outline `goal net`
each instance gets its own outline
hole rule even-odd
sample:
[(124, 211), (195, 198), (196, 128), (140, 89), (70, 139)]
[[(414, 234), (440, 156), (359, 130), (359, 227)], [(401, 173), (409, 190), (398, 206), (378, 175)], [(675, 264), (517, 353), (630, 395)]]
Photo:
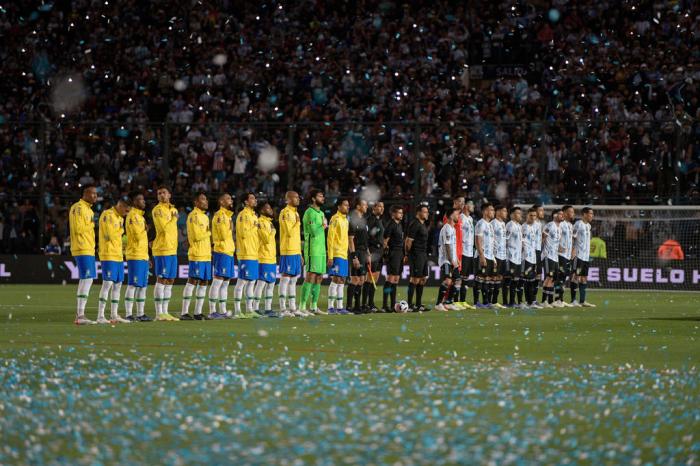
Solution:
[[(591, 231), (592, 235), (591, 258), (589, 273), (589, 286), (614, 289), (650, 289), (700, 291), (700, 206), (616, 206), (592, 205), (594, 212)], [(545, 218), (549, 219), (553, 209), (562, 205), (547, 205)], [(576, 219), (580, 218), (581, 209), (587, 206), (575, 205)]]

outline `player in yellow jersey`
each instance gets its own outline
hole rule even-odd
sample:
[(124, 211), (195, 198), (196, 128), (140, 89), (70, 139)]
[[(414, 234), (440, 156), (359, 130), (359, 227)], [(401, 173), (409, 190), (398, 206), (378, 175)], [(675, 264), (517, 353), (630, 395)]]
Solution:
[[(218, 199), (219, 207), (212, 220), (213, 260), (213, 273), (214, 277), (210, 288), (209, 295), (210, 318), (231, 318), (232, 314), (227, 311), (228, 286), (231, 279), (235, 277), (234, 257), (235, 247), (233, 236), (233, 197), (229, 194), (221, 194)], [(219, 307), (218, 314), (216, 310), (217, 302)]]
[(301, 245), (301, 219), (297, 209), (300, 204), (300, 195), (294, 191), (288, 191), (285, 196), (287, 206), (282, 210), (279, 216), (280, 234), (280, 270), (281, 274), (279, 291), (280, 313), (281, 317), (291, 317), (296, 310), (296, 283), (301, 273), (302, 266)]
[(254, 302), (255, 310), (257, 313), (264, 295), (264, 308), (262, 314), (268, 317), (280, 317), (272, 309), (272, 303), (274, 292), (274, 288), (277, 277), (276, 250), (276, 230), (273, 224), (274, 212), (270, 203), (264, 200), (258, 207), (258, 230), (260, 242), (258, 251), (259, 269), (258, 279), (256, 285)]
[[(247, 193), (243, 200), (244, 207), (236, 219), (236, 238), (239, 278), (234, 289), (234, 305), (235, 315), (241, 318), (257, 318), (261, 316), (254, 311), (254, 291), (255, 283), (258, 278), (259, 270), (258, 254), (259, 250), (258, 218), (255, 211), (257, 200), (253, 193)], [(246, 297), (246, 313), (241, 313), (241, 303), (244, 292)]]
[(160, 186), (157, 191), (158, 204), (152, 209), (152, 216), (156, 232), (156, 236), (152, 244), (155, 274), (157, 278), (154, 293), (156, 313), (155, 321), (178, 321), (177, 317), (171, 316), (168, 311), (169, 302), (172, 294), (172, 286), (177, 275), (178, 266), (177, 259), (178, 231), (177, 232), (178, 211), (176, 207), (170, 203), (171, 195), (170, 189), (165, 186)]
[(95, 234), (94, 213), (91, 207), (97, 202), (97, 192), (94, 185), (88, 185), (83, 188), (82, 198), (71, 206), (69, 213), (69, 221), (71, 244), (71, 253), (77, 264), (79, 275), (79, 281), (77, 293), (77, 310), (75, 324), (80, 325), (96, 323), (85, 317), (85, 309), (92, 283), (96, 276), (95, 249)]
[[(206, 212), (208, 208), (208, 200), (205, 192), (198, 192), (194, 197), (194, 207), (187, 218), (187, 234), (189, 246), (188, 253), (189, 264), (188, 271), (188, 279), (183, 292), (181, 321), (194, 320), (205, 320), (202, 310), (208, 284), (211, 279), (211, 240), (210, 221)], [(189, 313), (189, 306), (194, 292), (195, 296), (195, 303), (194, 318)]]
[(337, 213), (332, 217), (329, 225), (327, 245), (328, 249), (328, 260), (329, 274), (332, 280), (329, 286), (328, 297), (328, 314), (349, 314), (350, 312), (343, 308), (343, 303), (344, 287), (345, 281), (348, 275), (348, 256), (349, 240), (348, 236), (349, 228), (348, 214), (350, 205), (348, 199), (339, 199), (337, 203)]
[[(127, 199), (119, 199), (113, 207), (104, 211), (101, 215), (99, 221), (99, 241), (98, 250), (101, 263), (103, 281), (99, 296), (97, 324), (130, 323), (130, 321), (122, 318), (118, 315), (121, 288), (124, 278), (124, 255), (123, 248), (124, 220), (130, 209)], [(104, 315), (107, 302), (110, 302), (110, 291), (111, 293), (111, 316), (108, 321)]]
[[(132, 194), (131, 200), (132, 206), (127, 216), (125, 229), (127, 238), (126, 255), (128, 270), (128, 283), (125, 295), (125, 301), (126, 319), (132, 321), (148, 322), (152, 320), (144, 313), (148, 280), (149, 258), (147, 233), (148, 227), (144, 216), (146, 205), (144, 195), (140, 193)], [(137, 305), (137, 315), (134, 317), (132, 312), (135, 301)]]

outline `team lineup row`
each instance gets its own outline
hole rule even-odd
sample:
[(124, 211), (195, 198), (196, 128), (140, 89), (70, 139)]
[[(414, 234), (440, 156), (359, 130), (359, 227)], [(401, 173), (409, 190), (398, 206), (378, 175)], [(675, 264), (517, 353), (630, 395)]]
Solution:
[[(376, 312), (374, 292), (383, 262), (388, 272), (383, 291), (382, 312), (427, 311), (421, 300), (428, 273), (428, 208), (420, 205), (405, 234), (402, 227), (403, 209), (394, 206), (386, 226), (382, 219), (384, 208), (381, 202), (374, 204), (369, 216), (367, 201), (357, 199), (351, 214), (348, 199), (338, 200), (336, 213), (328, 223), (321, 207), (325, 202), (324, 192), (312, 189), (310, 205), (301, 220), (298, 211), (300, 196), (292, 190), (285, 195), (286, 206), (279, 214), (280, 273), (279, 312), (271, 310), (277, 277), (276, 230), (273, 221), (274, 212), (269, 202), (259, 202), (251, 192), (244, 197), (243, 208), (234, 219), (233, 198), (225, 193), (218, 197), (218, 210), (209, 220), (207, 195), (195, 194), (193, 209), (186, 219), (189, 267), (179, 319), (168, 312), (177, 270), (177, 230), (178, 210), (170, 203), (171, 191), (163, 186), (157, 190), (158, 203), (151, 211), (156, 238), (149, 244), (145, 214), (146, 202), (142, 193), (121, 200), (100, 215), (97, 240), (92, 207), (98, 198), (94, 186), (86, 186), (81, 199), (70, 207), (71, 250), (79, 270), (76, 324), (151, 321), (144, 313), (149, 269), (153, 264), (156, 281), (154, 296), (157, 321), (306, 316), (317, 314), (342, 314)], [(561, 212), (539, 233), (541, 209), (534, 209), (533, 221), (522, 226), (521, 235), (507, 234), (499, 228), (506, 208), (483, 205), (480, 223), (473, 227), (474, 204), (457, 197), (440, 233), (439, 262), (447, 277), (441, 286), (436, 310), (474, 308), (465, 302), (468, 288), (473, 287), (475, 307), (500, 307), (517, 305), (540, 307), (534, 298), (537, 289), (540, 252), (538, 245), (545, 244), (545, 283), (544, 306), (551, 305), (555, 287), (561, 303), (561, 284), (570, 274), (565, 267), (556, 269), (563, 258), (571, 261), (571, 246), (567, 254), (566, 237), (575, 238), (577, 244), (589, 243), (591, 210), (583, 215), (587, 234), (563, 235)], [(96, 271), (95, 244), (102, 264), (102, 282), (96, 322), (85, 317), (85, 307)], [(396, 290), (405, 263), (410, 267), (408, 302), (396, 303)], [(575, 282), (581, 287), (581, 302), (585, 300), (585, 249), (575, 256), (581, 267), (572, 278), (572, 296)], [(327, 313), (318, 307), (321, 283), (327, 272), (330, 279)], [(128, 266), (128, 283), (125, 295), (126, 319), (118, 315), (124, 272), (124, 256)], [(238, 278), (234, 290), (234, 311), (227, 310), (229, 282), (236, 277), (235, 259), (238, 263)], [(519, 209), (512, 209), (508, 233), (520, 222)], [(305, 274), (298, 308), (296, 301), (296, 283), (304, 270)], [(497, 302), (499, 287), (503, 286), (504, 306)], [(348, 274), (348, 308), (343, 305)], [(201, 312), (208, 296), (209, 314)], [(105, 319), (106, 304), (110, 304), (110, 319)], [(194, 316), (188, 312), (194, 298)], [(552, 247), (563, 256), (548, 253)], [(524, 282), (526, 301), (521, 301)], [(150, 247), (154, 262), (148, 261)], [(500, 247), (503, 239), (509, 247)], [(126, 248), (122, 239), (126, 232)]]

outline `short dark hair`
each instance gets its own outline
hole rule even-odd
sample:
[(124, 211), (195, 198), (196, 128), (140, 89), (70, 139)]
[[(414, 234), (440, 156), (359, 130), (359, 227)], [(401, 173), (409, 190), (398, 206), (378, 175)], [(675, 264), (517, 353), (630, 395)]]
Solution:
[(120, 203), (124, 204), (128, 206), (131, 206), (131, 200), (126, 196), (120, 196), (117, 200), (117, 201), (115, 205)]
[(171, 188), (168, 186), (163, 184), (158, 186), (157, 191), (162, 189), (166, 190), (170, 193), (172, 194)]
[(395, 213), (399, 211), (399, 210), (403, 210), (403, 207), (399, 205), (393, 205), (390, 210), (391, 210), (391, 213)]
[(538, 203), (534, 203), (536, 204), (533, 204), (532, 208), (536, 210), (542, 207), (543, 207), (543, 205)]
[(582, 214), (586, 214), (593, 211), (594, 210), (590, 207), (584, 207), (581, 212)]
[(420, 212), (424, 208), (428, 209), (429, 211), (429, 206), (426, 204), (422, 202), (416, 206), (416, 213)]
[(143, 196), (143, 193), (139, 191), (134, 191), (130, 193), (129, 196), (132, 202), (139, 196)]
[(207, 196), (205, 192), (203, 191), (197, 191), (193, 196), (193, 201), (196, 201), (200, 196), (204, 195), (205, 197)]
[(493, 203), (492, 205), (490, 202), (486, 202), (482, 204), (481, 209), (482, 212), (489, 208), (489, 207), (493, 207)]
[(364, 200), (366, 203), (366, 200), (360, 197), (358, 197), (354, 200), (353, 207), (353, 208), (357, 208)]
[(96, 185), (94, 184), (88, 184), (84, 186), (83, 187), (83, 195), (88, 189), (95, 188), (96, 188)]
[(558, 208), (555, 208), (552, 212), (551, 214), (552, 218), (558, 213), (563, 211), (561, 210), (563, 209)]
[(309, 192), (309, 198), (312, 199), (316, 197), (319, 193), (323, 193), (323, 191), (319, 189), (315, 188), (312, 188)]
[(509, 213), (512, 214), (517, 211), (521, 210), (521, 208), (517, 206), (515, 206), (510, 209)]
[(496, 211), (504, 209), (507, 209), (507, 206), (502, 204), (497, 204), (495, 207), (495, 209)]
[(339, 197), (336, 201), (336, 206), (339, 207), (343, 202), (347, 201), (349, 205), (350, 201), (349, 198), (345, 197)]
[(226, 196), (226, 195), (230, 195), (229, 193), (223, 192), (221, 193), (220, 193), (217, 199), (219, 200)]
[(572, 210), (573, 208), (573, 206), (571, 205), (565, 205), (560, 209), (563, 211), (565, 211), (571, 208)]
[(537, 208), (534, 206), (533, 206), (528, 209), (528, 213), (535, 212), (537, 212)]
[(269, 200), (264, 200), (257, 204), (257, 206), (256, 211), (258, 215), (262, 215), (262, 212), (265, 206), (268, 205), (272, 206), (272, 205)]

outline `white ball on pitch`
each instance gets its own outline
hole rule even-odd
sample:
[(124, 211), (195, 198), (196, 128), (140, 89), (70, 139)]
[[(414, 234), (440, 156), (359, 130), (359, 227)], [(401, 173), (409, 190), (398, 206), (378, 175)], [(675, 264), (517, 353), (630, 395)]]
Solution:
[(260, 150), (257, 164), (259, 169), (264, 172), (267, 172), (276, 170), (279, 164), (279, 152), (276, 147), (272, 145), (268, 145)]
[(409, 306), (407, 302), (402, 300), (395, 304), (395, 311), (398, 313), (407, 313), (409, 309)]

